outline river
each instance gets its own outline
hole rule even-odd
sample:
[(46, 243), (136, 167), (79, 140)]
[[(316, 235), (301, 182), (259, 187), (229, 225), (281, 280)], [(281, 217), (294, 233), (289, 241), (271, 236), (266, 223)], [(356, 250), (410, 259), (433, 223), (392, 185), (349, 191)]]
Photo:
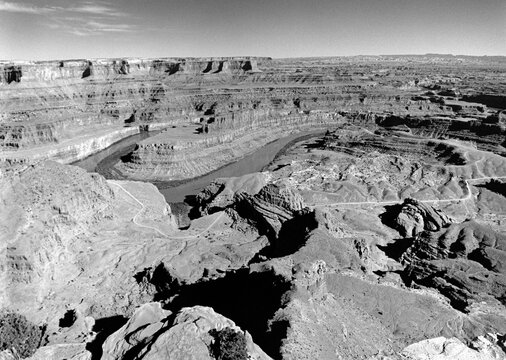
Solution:
[[(251, 173), (260, 171), (272, 162), (278, 153), (282, 151), (289, 145), (297, 140), (322, 135), (322, 130), (307, 132), (301, 132), (284, 137), (267, 144), (254, 152), (236, 161), (226, 165), (214, 171), (187, 181), (183, 181), (153, 182), (164, 196), (168, 203), (176, 203), (183, 202), (187, 196), (195, 195), (217, 178), (242, 176)], [(121, 157), (133, 151), (138, 142), (160, 132), (141, 132), (140, 134), (134, 135), (124, 139), (112, 145), (106, 149), (90, 156), (83, 160), (74, 163), (72, 164), (85, 169), (89, 172), (97, 172), (109, 179), (123, 178), (113, 170), (113, 165), (119, 161)]]

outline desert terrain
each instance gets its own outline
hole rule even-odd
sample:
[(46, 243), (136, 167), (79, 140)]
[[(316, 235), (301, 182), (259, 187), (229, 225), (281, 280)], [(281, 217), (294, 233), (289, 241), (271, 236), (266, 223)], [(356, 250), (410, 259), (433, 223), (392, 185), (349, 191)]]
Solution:
[(0, 62), (0, 309), (0, 359), (64, 360), (163, 359), (368, 359), (375, 360), (476, 359), (506, 359), (506, 58), (441, 55), (415, 55), (272, 59), (267, 57), (82, 59), (78, 60)]

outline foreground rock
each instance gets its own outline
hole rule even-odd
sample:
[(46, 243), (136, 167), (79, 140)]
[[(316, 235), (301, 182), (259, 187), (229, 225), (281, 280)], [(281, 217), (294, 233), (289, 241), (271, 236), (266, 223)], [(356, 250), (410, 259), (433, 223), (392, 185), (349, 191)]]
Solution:
[(40, 166), (29, 166), (24, 170), (1, 180), (2, 205), (0, 209), (0, 216), (3, 229), (0, 242), (2, 258), (8, 260), (1, 264), (1, 272), (5, 291), (0, 294), (3, 307), (13, 307), (27, 311), (36, 309), (51, 290), (51, 283), (65, 282), (78, 275), (80, 271), (75, 244), (76, 239), (89, 232), (103, 220), (113, 217), (113, 204), (115, 196), (113, 191), (102, 177), (96, 174), (88, 174), (83, 170), (50, 162)]
[(176, 314), (163, 310), (158, 303), (148, 303), (139, 308), (125, 325), (107, 339), (103, 345), (103, 354), (101, 359), (106, 360), (123, 359), (127, 356), (133, 359), (159, 359), (163, 358), (180, 359), (213, 359), (211, 349), (214, 341), (213, 330), (222, 330), (226, 328), (245, 335), (246, 341), (245, 345), (248, 358), (258, 360), (266, 360), (270, 359), (253, 341), (250, 335), (246, 331), (245, 333), (230, 320), (216, 313), (210, 308), (198, 306), (191, 308), (184, 308)]
[[(44, 353), (64, 354), (73, 351), (69, 344), (81, 344), (90, 340), (96, 332), (103, 334), (108, 328), (103, 325), (129, 316), (138, 305), (151, 300), (156, 291), (153, 285), (145, 286), (144, 277), (167, 264), (177, 276), (185, 281), (196, 281), (206, 274), (211, 276), (244, 266), (269, 242), (247, 223), (234, 228), (234, 220), (224, 212), (198, 219), (185, 231), (178, 231), (170, 208), (153, 184), (124, 181), (107, 181), (98, 174), (89, 174), (76, 167), (47, 162), (23, 167), (7, 172), (0, 180), (1, 201), (0, 216), (3, 231), (0, 236), (0, 257), (7, 260), (0, 263), (3, 288), (0, 294), (0, 310), (22, 315), (35, 325), (44, 327), (48, 345)], [(38, 346), (47, 343), (37, 341)]]
[(489, 336), (481, 337), (473, 342), (473, 348), (467, 346), (459, 340), (455, 338), (448, 339), (443, 337), (425, 340), (411, 345), (405, 348), (401, 353), (402, 359), (411, 360), (475, 360), (501, 360), (506, 358), (501, 346), (504, 347), (503, 341), (492, 338)]

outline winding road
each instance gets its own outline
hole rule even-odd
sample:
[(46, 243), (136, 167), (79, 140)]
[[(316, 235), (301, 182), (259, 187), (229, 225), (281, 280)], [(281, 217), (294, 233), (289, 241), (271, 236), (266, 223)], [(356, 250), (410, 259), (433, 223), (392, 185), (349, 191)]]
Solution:
[[(460, 198), (443, 199), (425, 200), (417, 200), (422, 203), (447, 203), (456, 201), (459, 202), (465, 201), (471, 199), (472, 194), (469, 182), (476, 181), (488, 180), (501, 179), (506, 179), (506, 176), (501, 176), (499, 177), (484, 177), (468, 179), (465, 179), (467, 190), (467, 196)], [(312, 208), (323, 207), (341, 206), (350, 205), (389, 205), (402, 204), (404, 200), (396, 200), (394, 201), (374, 201), (352, 202), (319, 203), (321, 204), (316, 203), (308, 206)], [(332, 195), (336, 195), (333, 193), (327, 193), (325, 194)]]
[(140, 216), (146, 207), (141, 201), (130, 192), (117, 182), (112, 180), (108, 180), (109, 183), (117, 186), (136, 202), (141, 206), (140, 210), (136, 213), (132, 219), (133, 223), (138, 226), (154, 230), (161, 235), (167, 238), (176, 240), (187, 239), (193, 239), (198, 237), (209, 231), (222, 217), (224, 213), (220, 213), (216, 218), (207, 228), (203, 230), (199, 233), (194, 235), (180, 236), (175, 236), (167, 234), (163, 232), (159, 229), (155, 227), (147, 225), (142, 224), (138, 222), (138, 216)]

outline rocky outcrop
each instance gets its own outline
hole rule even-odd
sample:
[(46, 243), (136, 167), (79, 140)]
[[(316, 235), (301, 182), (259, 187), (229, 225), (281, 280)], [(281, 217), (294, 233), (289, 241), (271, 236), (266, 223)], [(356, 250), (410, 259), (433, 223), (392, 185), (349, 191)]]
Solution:
[(466, 95), (462, 97), (462, 101), (470, 102), (481, 103), (487, 106), (502, 109), (506, 109), (506, 96), (498, 94), (475, 94), (473, 95)]
[(266, 185), (267, 177), (264, 173), (254, 173), (243, 176), (230, 178), (217, 179), (207, 186), (200, 192), (196, 196), (195, 200), (196, 206), (200, 214), (208, 214), (217, 211), (223, 210), (231, 206), (235, 201), (237, 192), (241, 192), (250, 195), (255, 195)]
[(281, 182), (276, 184), (268, 183), (266, 175), (261, 173), (255, 173), (236, 178), (220, 179), (212, 183), (196, 196), (197, 206), (201, 214), (232, 208), (237, 211), (240, 216), (257, 222), (262, 232), (272, 239), (278, 238), (284, 223), (299, 215), (303, 216), (305, 206), (303, 198), (296, 190)]
[(79, 272), (79, 267), (75, 260), (76, 254), (70, 251), (74, 239), (90, 229), (102, 219), (112, 216), (111, 204), (114, 198), (114, 193), (103, 178), (97, 174), (89, 174), (81, 169), (64, 166), (51, 162), (40, 165), (27, 166), (25, 170), (14, 176), (1, 180), (2, 202), (0, 209), (0, 216), (3, 229), (0, 244), (0, 257), (5, 260), (0, 263), (0, 273), (3, 279), (4, 288), (0, 298), (3, 307), (28, 308), (34, 309), (46, 292), (52, 279), (60, 276), (58, 269), (64, 266), (69, 273)]
[(286, 185), (280, 184), (268, 184), (261, 189), (255, 196), (249, 196), (243, 193), (237, 194), (237, 206), (239, 213), (247, 217), (257, 220), (269, 237), (274, 238), (278, 238), (283, 224), (289, 220), (300, 214), (302, 217), (302, 211), (305, 207), (301, 195)]
[(248, 358), (258, 360), (266, 360), (270, 359), (253, 341), (250, 335), (236, 326), (234, 322), (214, 312), (212, 308), (199, 306), (181, 309), (177, 314), (162, 310), (159, 303), (149, 303), (139, 307), (126, 324), (116, 332), (107, 338), (102, 347), (103, 351), (102, 360), (108, 360), (123, 359), (127, 356), (132, 358), (155, 359), (160, 359), (168, 356), (172, 359), (213, 359), (210, 349), (214, 340), (212, 335), (213, 331), (228, 328), (245, 335)]
[[(136, 356), (140, 352), (135, 350), (138, 348), (148, 347), (149, 343), (154, 341), (163, 331), (169, 328), (168, 323), (171, 312), (162, 309), (160, 303), (147, 303), (138, 308), (127, 322), (121, 328), (106, 339), (102, 346), (103, 353), (101, 358), (105, 360), (122, 359), (129, 354)], [(131, 354), (135, 351), (137, 353)]]
[(471, 348), (458, 339), (441, 337), (426, 340), (407, 346), (401, 353), (402, 359), (411, 360), (427, 360), (425, 359), (437, 360), (502, 360), (506, 358), (504, 351), (504, 341), (498, 341), (497, 336), (481, 336), (472, 343)]
[[(319, 244), (328, 243), (328, 248), (324, 248), (319, 252), (306, 252), (304, 258), (298, 257), (298, 253), (284, 258), (271, 260), (255, 267), (271, 268), (289, 278), (292, 285), (290, 291), (283, 296), (284, 303), (271, 320), (271, 328), (285, 329), (286, 338), (282, 341), (281, 358), (296, 359), (310, 358), (331, 359), (337, 358), (350, 359), (371, 358), (380, 353), (386, 358), (393, 357), (409, 344), (442, 334), (453, 336), (465, 337), (462, 322), (468, 326), (468, 320), (430, 294), (412, 291), (389, 284), (379, 284), (355, 271), (340, 271), (332, 264), (328, 264), (320, 257), (332, 247), (334, 239), (328, 238)], [(331, 259), (329, 253), (325, 259)]]
[(404, 237), (414, 237), (424, 231), (438, 231), (450, 224), (449, 218), (442, 212), (429, 205), (427, 205), (415, 199), (407, 198), (404, 201), (398, 215), (394, 220), (395, 226)]
[(407, 276), (417, 282), (437, 289), (451, 300), (455, 307), (463, 309), (475, 302), (483, 301), (492, 303), (496, 300), (503, 304), (506, 294), (506, 236), (471, 220), (458, 224), (453, 224), (436, 232), (423, 232), (414, 242), (403, 256), (403, 260), (406, 265), (406, 272)]

